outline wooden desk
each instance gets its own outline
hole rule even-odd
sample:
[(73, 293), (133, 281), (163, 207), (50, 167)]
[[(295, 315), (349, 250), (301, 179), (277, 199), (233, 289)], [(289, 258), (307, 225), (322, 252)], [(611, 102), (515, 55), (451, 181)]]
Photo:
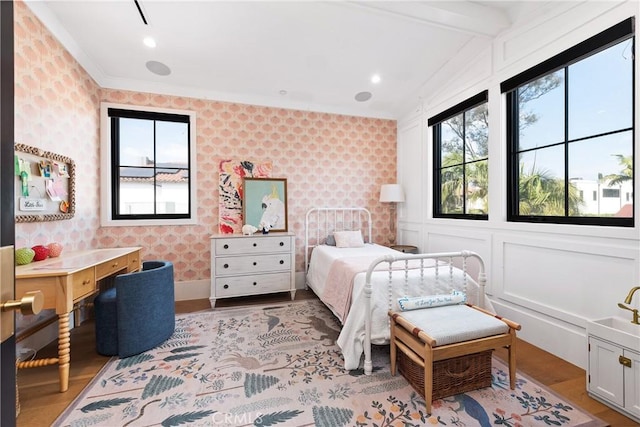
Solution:
[(69, 315), (73, 310), (74, 304), (100, 291), (99, 284), (100, 280), (112, 275), (140, 270), (141, 266), (141, 247), (132, 247), (128, 248), (118, 248), (96, 249), (65, 253), (59, 257), (15, 267), (15, 293), (17, 300), (29, 291), (41, 290), (44, 296), (44, 309), (55, 309), (59, 322), (58, 345), (58, 358), (38, 359), (19, 363), (17, 368), (25, 368), (45, 366), (55, 364), (59, 364), (60, 392), (67, 391), (68, 387), (70, 359), (70, 340)]

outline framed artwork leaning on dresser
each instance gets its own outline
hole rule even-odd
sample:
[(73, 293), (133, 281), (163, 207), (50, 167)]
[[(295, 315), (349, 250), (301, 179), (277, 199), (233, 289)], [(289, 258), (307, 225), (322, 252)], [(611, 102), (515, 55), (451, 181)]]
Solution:
[(285, 232), (288, 230), (287, 213), (287, 182), (286, 178), (243, 178), (243, 223), (252, 225), (256, 227), (260, 230)]

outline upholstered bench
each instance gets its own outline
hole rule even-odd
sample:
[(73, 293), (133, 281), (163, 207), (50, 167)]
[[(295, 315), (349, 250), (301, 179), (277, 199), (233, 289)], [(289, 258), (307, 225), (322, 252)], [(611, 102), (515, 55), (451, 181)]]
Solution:
[[(485, 387), (490, 385), (491, 350), (502, 347), (507, 347), (509, 351), (510, 388), (515, 388), (515, 356), (516, 330), (520, 330), (520, 325), (475, 306), (464, 304), (457, 304), (400, 312), (388, 311), (391, 318), (390, 344), (391, 372), (395, 376), (398, 359), (403, 366), (401, 372), (425, 399), (427, 413), (431, 414), (431, 406), (434, 394), (434, 366), (443, 366), (442, 361), (448, 363), (446, 370), (450, 370), (452, 366), (465, 366), (462, 370), (454, 375), (459, 386), (451, 387), (449, 395), (465, 392), (471, 389)], [(421, 371), (422, 377), (417, 380), (414, 376), (416, 365)], [(445, 396), (437, 390), (438, 399)], [(464, 374), (470, 375), (465, 382)], [(423, 391), (418, 388), (423, 384)], [(436, 371), (441, 375), (443, 371)]]

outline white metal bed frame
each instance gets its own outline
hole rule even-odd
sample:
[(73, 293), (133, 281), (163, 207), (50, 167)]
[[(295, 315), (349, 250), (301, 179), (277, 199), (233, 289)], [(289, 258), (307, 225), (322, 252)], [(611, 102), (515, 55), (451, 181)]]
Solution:
[[(311, 253), (314, 247), (324, 243), (327, 236), (336, 231), (362, 230), (364, 241), (368, 243), (372, 243), (372, 223), (370, 211), (364, 208), (354, 207), (355, 208), (341, 207), (321, 207), (319, 208), (313, 208), (307, 211), (305, 219), (305, 276), (308, 270)], [(315, 224), (315, 233), (311, 234), (309, 230), (311, 224)]]
[[(398, 266), (393, 264), (399, 262), (404, 262), (405, 290), (408, 285), (409, 277), (409, 261), (413, 261), (411, 268), (415, 268), (415, 262), (420, 261), (420, 276), (424, 276), (424, 260), (434, 260), (436, 281), (441, 280), (453, 284), (454, 265), (461, 262), (465, 289), (468, 275), (467, 268), (467, 258), (477, 259), (478, 265), (478, 306), (485, 308), (485, 292), (486, 280), (485, 266), (482, 259), (477, 253), (469, 251), (454, 252), (415, 254), (407, 254), (398, 252), (398, 255), (388, 255), (380, 257), (373, 261), (366, 273), (364, 294), (366, 303), (365, 311), (364, 368), (365, 374), (371, 374), (372, 370), (371, 349), (371, 327), (372, 323), (371, 314), (371, 277), (379, 264), (387, 263), (390, 279), (393, 270), (397, 272)], [(311, 253), (314, 247), (323, 244), (327, 236), (335, 231), (350, 230), (361, 230), (366, 243), (372, 243), (372, 223), (370, 211), (364, 208), (354, 207), (322, 207), (309, 209), (305, 219), (305, 284), (309, 266)], [(397, 309), (397, 303), (393, 304), (389, 296), (388, 309)], [(311, 226), (315, 226), (315, 233), (310, 232)], [(440, 267), (440, 261), (446, 261), (445, 265)], [(446, 269), (446, 273), (440, 274), (442, 269)], [(391, 292), (388, 286), (387, 293), (391, 296)]]

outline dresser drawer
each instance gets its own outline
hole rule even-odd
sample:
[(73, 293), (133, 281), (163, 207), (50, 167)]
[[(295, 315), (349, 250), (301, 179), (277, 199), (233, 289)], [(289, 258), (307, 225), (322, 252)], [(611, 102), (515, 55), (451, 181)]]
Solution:
[(249, 274), (261, 272), (272, 272), (277, 271), (290, 270), (291, 266), (291, 255), (288, 253), (281, 253), (283, 254), (246, 256), (240, 257), (220, 257), (215, 259), (215, 276), (241, 274)]
[(95, 275), (94, 268), (87, 268), (87, 269), (73, 274), (73, 294), (74, 302), (92, 293), (96, 290), (96, 280)]
[(291, 277), (289, 272), (283, 273), (274, 273), (266, 274), (228, 277), (226, 278), (219, 277), (215, 279), (215, 290), (216, 296), (220, 298), (227, 297), (285, 291), (289, 291), (291, 284)]
[(291, 249), (291, 238), (288, 236), (272, 236), (268, 237), (254, 237), (240, 238), (216, 239), (215, 244), (216, 253), (218, 256), (272, 252), (289, 252)]
[(129, 256), (125, 255), (101, 264), (96, 267), (96, 278), (99, 279), (109, 276), (121, 270), (126, 270), (128, 267), (128, 257)]

